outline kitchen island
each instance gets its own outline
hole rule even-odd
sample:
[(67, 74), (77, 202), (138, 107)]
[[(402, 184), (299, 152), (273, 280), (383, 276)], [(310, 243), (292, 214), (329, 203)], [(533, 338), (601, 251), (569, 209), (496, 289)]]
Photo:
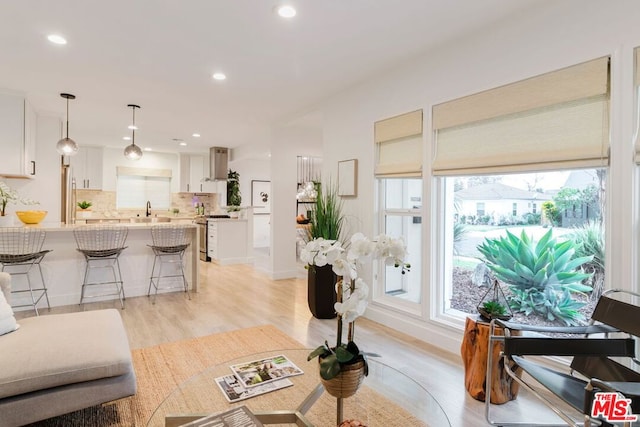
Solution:
[[(91, 225), (72, 225), (44, 223), (37, 225), (28, 225), (23, 227), (32, 227), (44, 230), (47, 234), (42, 250), (53, 250), (45, 256), (41, 264), (48, 291), (51, 307), (78, 304), (85, 270), (85, 261), (83, 255), (78, 252), (73, 230), (78, 227), (91, 227)], [(126, 247), (119, 259), (126, 297), (142, 296), (147, 294), (154, 257), (153, 252), (149, 246), (152, 242), (150, 230), (156, 223), (123, 223), (128, 229)], [(195, 224), (180, 224), (189, 229), (190, 245), (185, 253), (185, 273), (192, 292), (196, 292), (198, 287), (198, 230)], [(16, 295), (13, 301), (15, 305), (21, 304), (26, 296)], [(30, 275), (35, 287), (39, 280), (37, 272), (32, 271)], [(25, 277), (15, 276), (16, 286), (22, 286)], [(91, 298), (89, 302), (117, 298), (116, 297)], [(0, 233), (9, 228), (0, 228)], [(38, 308), (43, 306), (42, 300)]]

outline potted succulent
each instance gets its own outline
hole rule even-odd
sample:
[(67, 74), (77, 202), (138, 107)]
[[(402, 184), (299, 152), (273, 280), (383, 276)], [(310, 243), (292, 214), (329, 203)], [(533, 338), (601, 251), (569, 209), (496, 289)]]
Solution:
[(77, 207), (80, 209), (79, 216), (82, 218), (86, 218), (91, 216), (91, 212), (90, 209), (92, 205), (92, 202), (84, 200), (81, 201), (76, 203)]
[(499, 284), (498, 280), (494, 280), (493, 284), (486, 292), (477, 308), (482, 318), (489, 321), (493, 319), (508, 320), (512, 318), (513, 314), (509, 306), (506, 298)]

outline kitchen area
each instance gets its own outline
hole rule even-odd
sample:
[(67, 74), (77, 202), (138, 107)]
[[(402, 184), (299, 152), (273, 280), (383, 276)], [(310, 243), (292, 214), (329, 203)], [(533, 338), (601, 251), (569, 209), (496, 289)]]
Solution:
[[(106, 224), (125, 225), (128, 229), (127, 248), (123, 253), (121, 262), (127, 296), (146, 295), (153, 256), (149, 248), (151, 226), (162, 223), (177, 223), (189, 227), (192, 243), (185, 256), (186, 272), (192, 289), (197, 291), (199, 262), (213, 262), (221, 265), (252, 262), (253, 236), (253, 207), (242, 206), (230, 216), (227, 206), (227, 178), (230, 150), (223, 147), (211, 147), (205, 152), (146, 152), (138, 161), (125, 158), (120, 147), (80, 144), (76, 156), (61, 156), (56, 150), (56, 143), (64, 134), (64, 125), (61, 118), (37, 114), (23, 95), (0, 92), (0, 180), (19, 195), (20, 200), (12, 200), (7, 205), (4, 220), (0, 227), (24, 227), (15, 212), (26, 210), (46, 210), (46, 217), (38, 225), (27, 225), (45, 230), (47, 234), (43, 249), (52, 250), (41, 263), (52, 306), (78, 303), (83, 263), (82, 256), (77, 252), (72, 230), (76, 227)], [(38, 204), (22, 204), (24, 199)]]

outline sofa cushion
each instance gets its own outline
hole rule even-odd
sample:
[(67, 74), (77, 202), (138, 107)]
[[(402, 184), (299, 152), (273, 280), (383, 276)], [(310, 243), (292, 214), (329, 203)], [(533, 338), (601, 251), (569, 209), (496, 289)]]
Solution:
[(115, 309), (102, 310), (34, 317), (21, 320), (21, 328), (14, 332), (0, 337), (0, 398), (17, 395), (37, 390), (126, 374), (131, 371), (131, 356), (128, 341), (119, 312)]

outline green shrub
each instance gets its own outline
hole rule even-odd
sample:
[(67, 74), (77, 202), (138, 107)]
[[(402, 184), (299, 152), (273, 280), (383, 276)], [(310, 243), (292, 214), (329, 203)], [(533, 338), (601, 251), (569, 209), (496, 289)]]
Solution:
[(585, 318), (577, 309), (584, 304), (571, 299), (571, 292), (589, 293), (593, 288), (582, 283), (585, 279), (589, 279), (592, 275), (577, 270), (584, 264), (592, 261), (592, 256), (574, 257), (576, 245), (570, 240), (558, 243), (552, 237), (551, 229), (536, 243), (523, 231), (519, 237), (506, 230), (506, 236), (494, 239), (487, 238), (477, 248), (485, 258), (485, 262), (497, 278), (508, 284), (512, 294), (508, 299), (512, 309), (528, 314), (535, 312), (544, 316), (551, 320), (560, 319), (569, 324), (575, 324)]
[(593, 274), (591, 281), (593, 289), (591, 297), (598, 299), (602, 293), (604, 285), (605, 263), (605, 252), (604, 231), (602, 225), (598, 222), (589, 222), (571, 231), (572, 232), (566, 236), (576, 244), (576, 256), (583, 257), (588, 256), (592, 256), (592, 260), (584, 264), (583, 267), (586, 271)]
[(459, 254), (459, 244), (465, 237), (468, 234), (469, 230), (465, 224), (461, 222), (455, 222), (453, 228), (454, 254)]

